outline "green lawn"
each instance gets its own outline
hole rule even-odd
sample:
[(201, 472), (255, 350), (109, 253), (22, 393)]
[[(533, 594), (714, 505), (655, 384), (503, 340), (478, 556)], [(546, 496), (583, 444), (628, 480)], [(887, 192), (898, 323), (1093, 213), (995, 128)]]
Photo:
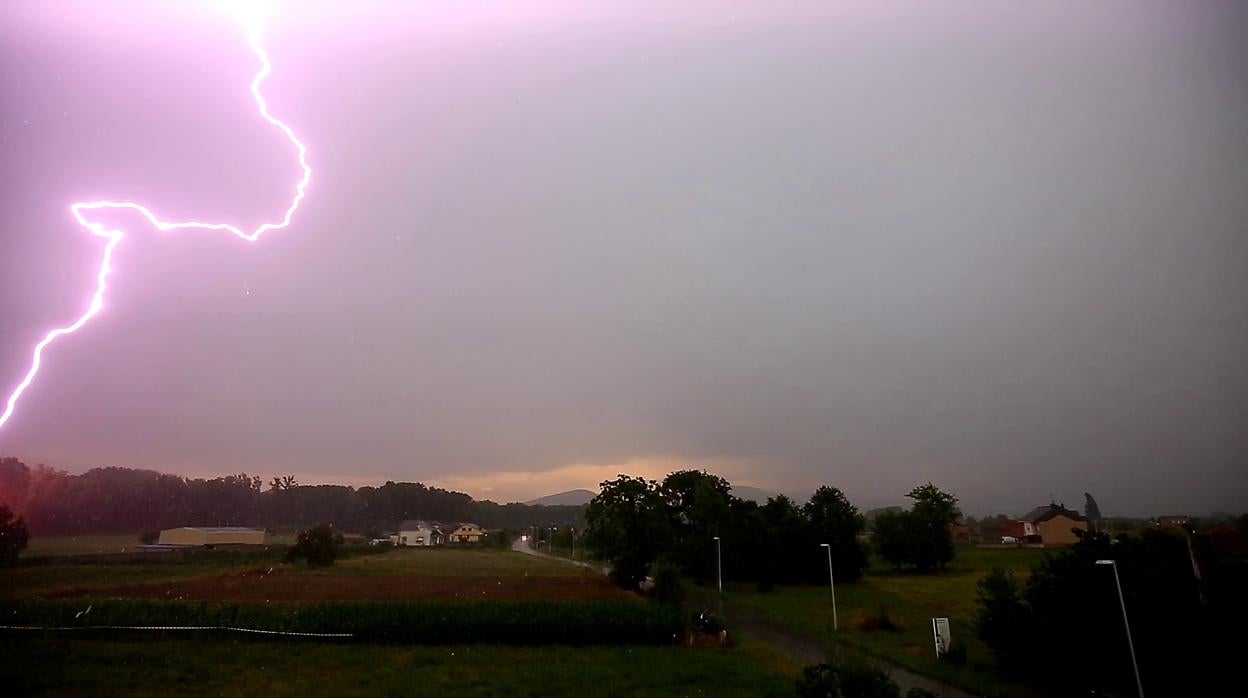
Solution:
[(84, 638), (0, 635), (0, 681), (9, 696), (37, 692), (55, 695), (238, 695), (585, 696), (792, 696), (795, 669), (761, 650), (752, 648), (708, 649), (638, 647), (536, 648), (488, 646), (402, 647), (357, 644), (279, 643), (216, 636), (191, 639)]
[[(977, 581), (994, 566), (1006, 567), (1024, 575), (1030, 565), (1042, 559), (1043, 551), (1035, 549), (959, 547), (956, 560), (945, 572), (924, 575), (874, 568), (856, 584), (838, 584), (836, 590), (839, 630), (833, 633), (830, 592), (827, 586), (783, 587), (772, 593), (758, 593), (752, 585), (728, 585), (726, 594), (729, 605), (737, 604), (754, 609), (786, 625), (841, 642), (911, 670), (986, 695), (1025, 696), (1034, 694), (1021, 687), (1004, 684), (995, 672), (989, 650), (975, 635), (973, 622)], [(961, 666), (935, 660), (930, 621), (934, 617), (949, 617), (954, 640), (966, 645), (968, 662)], [(883, 611), (899, 628), (895, 631), (865, 631), (859, 626), (867, 616), (877, 616)]]

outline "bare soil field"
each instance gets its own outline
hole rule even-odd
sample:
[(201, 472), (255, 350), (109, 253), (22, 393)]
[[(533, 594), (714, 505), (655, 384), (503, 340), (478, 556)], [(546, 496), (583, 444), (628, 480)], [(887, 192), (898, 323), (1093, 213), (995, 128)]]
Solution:
[(94, 597), (99, 598), (147, 598), (177, 600), (257, 602), (316, 603), (330, 601), (401, 601), (424, 600), (456, 601), (515, 600), (624, 600), (636, 597), (615, 587), (604, 578), (595, 575), (466, 577), (399, 575), (350, 575), (295, 572), (280, 569), (252, 571), (240, 574), (174, 581), (107, 586), (79, 586), (49, 590), (35, 595), (44, 598)]

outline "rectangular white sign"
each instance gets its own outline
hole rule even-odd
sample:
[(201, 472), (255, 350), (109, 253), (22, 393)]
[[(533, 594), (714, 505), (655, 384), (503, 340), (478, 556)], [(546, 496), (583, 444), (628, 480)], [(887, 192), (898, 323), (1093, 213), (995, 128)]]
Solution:
[(951, 632), (948, 618), (932, 618), (932, 625), (937, 658), (948, 651), (951, 645)]

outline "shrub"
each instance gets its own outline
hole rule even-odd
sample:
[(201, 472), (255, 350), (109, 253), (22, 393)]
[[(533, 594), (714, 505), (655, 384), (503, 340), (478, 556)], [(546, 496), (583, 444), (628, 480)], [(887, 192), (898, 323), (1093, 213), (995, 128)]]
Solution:
[(888, 614), (886, 609), (881, 603), (877, 614), (865, 616), (859, 623), (859, 629), (864, 632), (882, 631), (894, 631), (898, 630), (898, 626), (894, 623)]
[(799, 698), (900, 698), (900, 689), (886, 672), (874, 666), (860, 662), (846, 662), (837, 664), (822, 664), (806, 667), (803, 671), (803, 677), (797, 682), (796, 691)]
[(343, 536), (330, 526), (321, 525), (299, 532), (295, 544), (286, 552), (286, 561), (291, 562), (302, 559), (310, 566), (329, 566), (333, 564), (337, 556), (338, 550), (343, 544)]
[(0, 504), (0, 567), (10, 566), (17, 563), (20, 553), (27, 548), (29, 538), (29, 533), (24, 519), (20, 516), (14, 519), (12, 511), (5, 505)]
[(716, 616), (704, 609), (699, 609), (693, 613), (690, 624), (692, 629), (696, 632), (706, 634), (717, 634), (724, 630), (724, 626), (721, 620)]
[(680, 580), (678, 567), (670, 563), (655, 563), (651, 569), (651, 575), (654, 580), (654, 586), (650, 593), (650, 598), (661, 603), (679, 604), (684, 600), (685, 592)]
[(954, 640), (948, 649), (940, 655), (939, 660), (956, 665), (964, 665), (967, 660), (966, 644), (958, 640)]
[(939, 696), (934, 692), (930, 690), (918, 687), (911, 687), (905, 695), (905, 698), (939, 698)]
[(150, 545), (157, 543), (159, 539), (160, 531), (150, 530), (140, 533), (138, 539), (141, 544)]

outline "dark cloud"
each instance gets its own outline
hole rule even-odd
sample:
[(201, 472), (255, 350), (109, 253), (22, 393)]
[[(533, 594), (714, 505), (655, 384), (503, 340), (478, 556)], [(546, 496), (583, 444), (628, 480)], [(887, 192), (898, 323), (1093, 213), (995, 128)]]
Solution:
[[(408, 9), (379, 3), (354, 13), (277, 11), (267, 38), (274, 62), (270, 103), (309, 143), (316, 177), (294, 227), (254, 245), (204, 234), (156, 235), (132, 219), (106, 312), (80, 335), (57, 344), (17, 418), (0, 433), (0, 450), (69, 467), (115, 462), (187, 472), (257, 471), (487, 483), (490, 472), (522, 499), (526, 471), (601, 473), (589, 464), (706, 463), (770, 490), (799, 491), (833, 481), (864, 502), (887, 502), (927, 478), (959, 493), (974, 511), (1011, 511), (1093, 490), (1109, 514), (1245, 508), (1248, 409), (1248, 197), (1248, 61), (1242, 60), (1243, 7), (1135, 2), (989, 7), (931, 3), (887, 10), (862, 2), (823, 11), (706, 4), (528, 8)], [(143, 198), (176, 216), (222, 217), (253, 224), (283, 206), (295, 163), (280, 138), (255, 117), (244, 88), (255, 63), (231, 25), (143, 4), (127, 22), (18, 4), (3, 9), (0, 167), (7, 203), (0, 215), (0, 376), (17, 377), (39, 332), (77, 312), (99, 250), (72, 225), (64, 206), (81, 197)]]

